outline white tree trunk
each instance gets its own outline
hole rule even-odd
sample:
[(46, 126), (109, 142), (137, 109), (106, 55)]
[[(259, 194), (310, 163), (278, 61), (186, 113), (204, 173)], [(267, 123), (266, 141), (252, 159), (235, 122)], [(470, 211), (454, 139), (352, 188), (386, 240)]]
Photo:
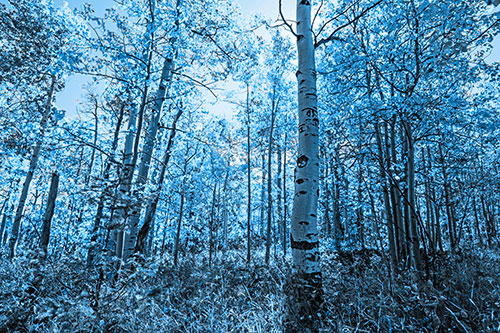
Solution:
[[(167, 90), (171, 81), (172, 74), (172, 70), (174, 62), (173, 57), (167, 57), (165, 60), (160, 80), (160, 84), (156, 96), (152, 112), (153, 116), (149, 125), (148, 128), (139, 166), (139, 169), (136, 184), (135, 182), (137, 196), (141, 196), (147, 182), (150, 165), (159, 125), (159, 121)], [(125, 247), (123, 253), (123, 260), (127, 260), (130, 255), (133, 254), (136, 245), (138, 230), (138, 226), (142, 208), (140, 197), (136, 205), (131, 213), (128, 224), (128, 230)]]
[(319, 168), (319, 141), (318, 137), (319, 127), (319, 121), (317, 107), (316, 82), (316, 74), (313, 39), (311, 27), (311, 1), (305, 0), (297, 0), (297, 25), (298, 69), (297, 73), (298, 89), (299, 135), (294, 204), (292, 218), (291, 245), (295, 269), (300, 273), (319, 278), (320, 272), (317, 223), (318, 190)]
[(40, 124), (39, 134), (34, 148), (32, 154), (29, 167), (23, 186), (19, 202), (17, 207), (12, 229), (11, 237), (9, 241), (9, 254), (10, 258), (13, 258), (15, 254), (15, 249), (17, 244), (22, 217), (31, 182), (33, 178), (35, 169), (36, 169), (44, 137), (47, 124), (52, 108), (52, 101), (55, 90), (56, 80), (55, 76), (52, 76), (52, 81), (45, 108)]
[[(158, 88), (155, 98), (152, 111), (153, 116), (149, 124), (142, 152), (136, 184), (135, 190), (137, 202), (131, 214), (128, 224), (128, 230), (122, 259), (127, 260), (130, 255), (134, 253), (136, 245), (138, 233), (138, 227), (142, 209), (143, 207), (141, 197), (144, 191), (148, 179), (148, 175), (154, 147), (158, 130), (161, 113), (166, 96), (172, 80), (172, 72), (177, 51), (177, 36), (179, 25), (179, 17), (177, 16), (175, 24), (174, 36), (170, 41), (170, 54), (165, 58)], [(178, 0), (176, 5), (178, 16), (181, 4), (181, 0)]]
[(294, 266), (294, 270), (292, 294), (289, 300), (287, 331), (312, 331), (317, 330), (318, 313), (322, 300), (321, 274), (317, 225), (317, 213), (319, 185), (319, 120), (317, 108), (316, 76), (314, 43), (312, 31), (311, 12), (312, 0), (297, 0), (297, 31), (298, 69), (297, 73), (298, 91), (299, 134), (294, 201), (291, 230), (291, 244)]
[(131, 108), (128, 123), (127, 131), (123, 153), (123, 164), (120, 176), (120, 185), (118, 189), (118, 206), (116, 209), (118, 217), (117, 218), (118, 220), (115, 249), (115, 253), (118, 258), (122, 258), (125, 238), (125, 223), (127, 216), (130, 203), (128, 196), (130, 192), (131, 183), (130, 182), (131, 178), (132, 178), (130, 174), (133, 173), (133, 152), (134, 138), (136, 134), (136, 130), (137, 112), (136, 108)]

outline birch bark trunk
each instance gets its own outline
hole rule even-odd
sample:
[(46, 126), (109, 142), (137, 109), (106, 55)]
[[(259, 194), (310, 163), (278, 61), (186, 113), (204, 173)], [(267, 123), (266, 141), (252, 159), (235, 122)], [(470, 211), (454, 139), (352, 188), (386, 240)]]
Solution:
[(123, 158), (122, 169), (120, 173), (120, 184), (117, 192), (118, 198), (117, 202), (118, 206), (115, 210), (118, 216), (119, 222), (115, 225), (110, 226), (110, 228), (117, 228), (116, 232), (115, 253), (118, 258), (122, 258), (125, 233), (125, 223), (130, 203), (127, 195), (130, 193), (131, 182), (131, 175), (133, 172), (133, 148), (134, 138), (136, 134), (136, 126), (137, 110), (133, 107), (130, 112), (127, 131), (123, 153)]
[(277, 148), (277, 178), (276, 182), (277, 188), (277, 206), (278, 226), (277, 241), (281, 241), (283, 248), (284, 246), (283, 239), (280, 239), (283, 234), (283, 216), (282, 211), (283, 213), (282, 202), (282, 182), (281, 177), (282, 157), (281, 148), (279, 145)]
[[(155, 142), (159, 126), (159, 121), (167, 90), (171, 82), (173, 63), (174, 65), (174, 56), (165, 59), (162, 71), (159, 88), (158, 88), (152, 113), (153, 117), (150, 122), (148, 128), (139, 166), (137, 180), (135, 184), (137, 196), (141, 196), (145, 188), (147, 180)], [(142, 209), (141, 201), (138, 197), (137, 203), (130, 215), (128, 226), (128, 230), (125, 247), (123, 255), (123, 260), (127, 260), (129, 256), (133, 253), (136, 245), (139, 221)]]
[(287, 224), (288, 214), (287, 191), (286, 183), (287, 177), (287, 167), (286, 169), (287, 163), (287, 133), (285, 133), (284, 147), (283, 156), (283, 205), (284, 209), (283, 214), (283, 236), (282, 234), (283, 240), (283, 252), (284, 258), (286, 258), (287, 252)]
[(275, 104), (273, 99), (271, 114), (271, 124), (268, 145), (268, 168), (267, 175), (268, 173), (267, 186), (267, 193), (268, 197), (267, 204), (267, 218), (266, 239), (266, 243), (265, 262), (268, 266), (270, 258), (271, 237), (272, 229), (271, 231), (272, 223), (272, 156), (273, 136), (275, 116)]
[[(297, 0), (297, 31), (298, 69), (297, 73), (298, 89), (299, 136), (294, 201), (291, 231), (291, 244), (296, 282), (291, 307), (291, 320), (294, 324), (311, 329), (315, 327), (320, 304), (322, 303), (322, 282), (320, 264), (319, 244), (317, 226), (317, 219), (319, 168), (319, 121), (317, 105), (316, 75), (314, 41), (313, 39), (311, 14), (312, 0)], [(301, 321), (301, 317), (306, 319)]]
[(250, 112), (250, 92), (249, 85), (247, 82), (246, 97), (247, 129), (247, 150), (246, 154), (247, 160), (247, 236), (247, 264), (250, 265), (251, 255), (251, 148), (250, 127), (251, 123)]
[(42, 144), (44, 139), (47, 123), (51, 112), (53, 95), (54, 95), (56, 83), (56, 77), (52, 75), (52, 83), (48, 94), (44, 112), (41, 119), (38, 137), (34, 148), (32, 154), (29, 167), (23, 186), (12, 227), (11, 237), (9, 241), (9, 257), (12, 259), (15, 255), (15, 249), (18, 241), (21, 222), (24, 208), (33, 176), (38, 162)]
[(176, 135), (177, 123), (183, 112), (183, 108), (179, 108), (173, 120), (166, 149), (164, 154), (163, 161), (160, 173), (157, 183), (157, 187), (153, 197), (148, 204), (146, 211), (143, 225), (139, 231), (136, 245), (135, 250), (137, 252), (144, 252), (144, 243), (150, 231), (156, 212), (162, 190), (165, 177), (166, 171), (171, 155), (172, 148), (175, 136)]
[[(101, 220), (103, 215), (105, 199), (106, 199), (106, 189), (103, 189), (100, 195), (92, 229), (91, 234), (91, 239), (89, 248), (87, 256), (87, 265), (90, 267), (92, 264), (95, 256), (95, 252), (97, 245), (98, 235), (101, 224)], [(111, 147), (111, 156), (107, 158), (105, 168), (103, 174), (103, 180), (105, 183), (109, 180), (112, 163), (112, 159), (114, 159), (116, 151), (118, 144), (119, 135), (124, 113), (125, 104), (121, 104), (118, 116), (117, 123), (115, 128), (114, 135)]]

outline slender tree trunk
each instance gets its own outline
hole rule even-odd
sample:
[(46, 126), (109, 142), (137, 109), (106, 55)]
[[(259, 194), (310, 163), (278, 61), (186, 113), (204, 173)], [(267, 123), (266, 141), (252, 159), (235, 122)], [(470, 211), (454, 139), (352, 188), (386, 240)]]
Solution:
[[(6, 229), (6, 225), (8, 213), (8, 211), (7, 213), (8, 207), (5, 207), (5, 210), (2, 210), (3, 213), (1, 222), (0, 227), (0, 246), (4, 245), (3, 244), (4, 232)], [(6, 202), (10, 199), (8, 198), (7, 197)]]
[[(330, 174), (329, 171), (329, 165), (330, 165), (328, 156), (324, 150), (322, 155), (324, 163), (322, 176), (321, 179), (321, 186), (323, 187), (324, 207), (324, 218), (323, 229), (326, 236), (331, 236), (331, 231), (330, 210), (330, 198), (332, 194), (330, 190), (330, 185), (328, 179)], [(336, 249), (338, 244), (335, 244)]]
[(441, 231), (440, 212), (440, 205), (436, 203), (435, 208), (436, 230), (436, 245), (439, 246), (439, 251), (442, 252), (443, 252), (442, 234)]
[[(431, 191), (430, 192), (431, 208), (434, 212), (433, 219), (433, 223), (434, 221), (433, 227), (434, 231), (433, 232), (434, 236), (433, 243), (437, 251), (439, 247), (439, 251), (443, 252), (442, 243), (441, 231), (440, 222), (440, 208), (439, 204), (437, 200), (435, 189), (432, 185), (434, 183), (434, 179), (431, 175), (430, 182), (430, 187)], [(429, 147), (427, 147), (427, 153), (429, 166), (429, 170), (433, 169), (431, 152)]]
[(7, 211), (4, 211), (3, 213), (1, 222), (0, 227), (0, 246), (3, 246), (4, 232), (6, 230), (7, 214), (8, 216)]
[[(344, 238), (344, 228), (342, 224), (341, 199), (341, 183), (344, 176), (344, 172), (341, 164), (340, 157), (338, 153), (338, 149), (335, 150), (335, 155), (330, 162), (331, 165), (330, 168), (332, 171), (334, 176), (334, 180), (332, 182), (332, 188), (331, 190), (333, 206), (333, 219), (334, 231), (335, 247), (338, 252), (341, 248), (341, 243)], [(339, 168), (342, 171), (339, 175)], [(347, 193), (347, 184), (346, 187), (345, 185)], [(324, 162), (328, 164), (328, 161)]]
[(125, 138), (125, 143), (123, 151), (123, 161), (119, 178), (118, 196), (117, 203), (118, 205), (115, 209), (115, 215), (117, 215), (118, 222), (111, 227), (116, 230), (115, 254), (117, 258), (122, 258), (125, 236), (125, 224), (129, 210), (130, 202), (128, 195), (130, 192), (132, 175), (134, 170), (133, 159), (133, 148), (134, 138), (136, 134), (137, 109), (131, 108), (129, 118), (127, 132)]
[(426, 226), (427, 232), (429, 236), (429, 248), (431, 249), (430, 253), (435, 253), (436, 247), (434, 241), (435, 237), (434, 232), (434, 220), (431, 197), (430, 191), (431, 193), (430, 176), (431, 168), (427, 164), (425, 156), (426, 156), (425, 148), (422, 148), (422, 160), (424, 176), (425, 197), (426, 213), (427, 216), (426, 221)]
[(281, 241), (282, 245), (283, 246), (284, 246), (283, 242), (284, 241), (279, 239), (283, 233), (283, 222), (282, 195), (282, 181), (281, 176), (282, 158), (281, 147), (277, 146), (277, 177), (276, 181), (277, 187), (277, 207), (278, 223), (277, 221), (278, 227), (278, 241)]
[(266, 168), (265, 151), (263, 151), (262, 154), (262, 162), (261, 166), (262, 174), (262, 180), (260, 198), (260, 236), (263, 240), (265, 236), (265, 222), (266, 202), (266, 196), (265, 198), (266, 190), (266, 181), (268, 174), (267, 176)]
[[(378, 150), (379, 157), (378, 157), (382, 183), (383, 198), (384, 202), (387, 222), (388, 236), (391, 259), (393, 266), (395, 266), (397, 262), (397, 259), (395, 243), (394, 228), (391, 206), (389, 196), (388, 183), (386, 171), (384, 166), (384, 162), (386, 159), (383, 153), (383, 146), (378, 122), (373, 125), (375, 126), (376, 138)], [(371, 206), (374, 206), (373, 202)]]
[(28, 194), (31, 182), (33, 178), (35, 170), (36, 169), (42, 145), (44, 138), (48, 120), (51, 112), (53, 95), (54, 95), (56, 83), (56, 77), (52, 75), (52, 83), (48, 94), (44, 112), (41, 119), (39, 131), (35, 146), (32, 153), (29, 168), (23, 186), (16, 212), (13, 224), (11, 235), (9, 242), (9, 255), (11, 259), (14, 257), (16, 245), (19, 237), (19, 232), (24, 208)]
[[(90, 268), (94, 260), (98, 237), (100, 226), (101, 228), (101, 220), (103, 216), (104, 206), (107, 194), (107, 190), (105, 187), (100, 194), (97, 208), (91, 233), (91, 237), (90, 244), (87, 256), (87, 264)], [(111, 146), (111, 157), (107, 157), (105, 168), (103, 174), (103, 183), (106, 184), (109, 179), (112, 163), (115, 156), (116, 150), (118, 143), (119, 135), (124, 113), (125, 104), (120, 105), (120, 109), (114, 133), (113, 140)]]
[(287, 225), (288, 215), (287, 192), (286, 182), (287, 178), (287, 167), (286, 169), (287, 163), (287, 133), (285, 133), (284, 147), (283, 158), (283, 204), (284, 208), (283, 221), (283, 229), (282, 227), (283, 235), (282, 233), (283, 240), (283, 244), (284, 258), (286, 258), (287, 252)]
[[(141, 102), (138, 110), (132, 111), (129, 117), (128, 129), (125, 141), (124, 156), (124, 160), (120, 177), (120, 184), (118, 193), (118, 197), (120, 207), (117, 209), (119, 222), (117, 223), (118, 228), (115, 236), (116, 240), (115, 245), (116, 246), (115, 253), (116, 257), (124, 262), (128, 257), (127, 246), (127, 233), (130, 233), (130, 228), (127, 228), (127, 222), (134, 208), (133, 206), (135, 203), (130, 200), (131, 196), (132, 182), (137, 163), (141, 134), (142, 130), (144, 113), (146, 106), (150, 82), (152, 54), (152, 39), (150, 42), (150, 49), (148, 53), (148, 60), (145, 79), (143, 88)], [(118, 263), (118, 268), (120, 267), (120, 263)]]
[(445, 160), (443, 152), (441, 143), (439, 143), (439, 150), (442, 162), (442, 166), (441, 169), (443, 177), (443, 184), (445, 199), (446, 210), (448, 221), (448, 226), (450, 245), (452, 251), (455, 249), (456, 241), (454, 225), (455, 225), (453, 210), (452, 206), (453, 204), (451, 198), (450, 187), (445, 164)]
[(161, 194), (166, 173), (166, 169), (171, 156), (172, 148), (175, 136), (176, 135), (177, 123), (183, 113), (183, 109), (179, 108), (173, 120), (167, 145), (166, 149), (164, 154), (163, 161), (160, 173), (157, 183), (157, 187), (154, 193), (153, 197), (148, 204), (146, 210), (144, 222), (138, 234), (135, 251), (143, 253), (144, 243), (150, 231), (154, 217), (155, 217), (157, 208)]
[(181, 194), (180, 208), (179, 211), (179, 218), (178, 216), (176, 235), (174, 247), (174, 254), (173, 252), (174, 260), (174, 266), (177, 266), (178, 260), (178, 256), (180, 240), (181, 225), (182, 221), (184, 204), (185, 196), (183, 191)]
[(491, 217), (486, 201), (484, 195), (481, 195), (481, 202), (483, 213), (484, 218), (486, 225), (488, 244), (491, 246), (493, 238), (493, 231)]
[(360, 114), (358, 119), (359, 125), (358, 151), (359, 157), (357, 181), (358, 182), (357, 195), (356, 223), (356, 239), (359, 243), (362, 249), (365, 248), (364, 239), (364, 233), (363, 222), (364, 218), (363, 207), (363, 194), (362, 185), (364, 177), (363, 176), (363, 170), (364, 154), (362, 151), (362, 143), (361, 143), (363, 135), (362, 125), (361, 114)]
[(89, 165), (85, 178), (86, 183), (88, 183), (90, 179), (93, 169), (94, 162), (97, 144), (98, 134), (98, 119), (99, 121), (98, 114), (98, 105), (97, 100), (95, 100), (94, 117), (94, 131), (93, 144), (91, 156)]
[(125, 261), (134, 251), (137, 240), (138, 226), (142, 208), (141, 199), (148, 179), (148, 175), (159, 125), (159, 121), (161, 112), (168, 88), (171, 82), (174, 56), (165, 58), (159, 86), (154, 103), (152, 114), (153, 116), (149, 124), (141, 157), (137, 179), (135, 185), (136, 196), (138, 200), (131, 213), (129, 218), (127, 238), (123, 258)]
[(6, 237), (6, 232), (7, 222), (10, 222), (11, 209), (9, 209), (9, 204), (11, 197), (12, 191), (17, 187), (18, 181), (16, 183), (13, 179), (9, 186), (10, 188), (6, 198), (4, 201), (0, 210), (0, 213), (3, 213), (0, 228), (0, 248), (4, 244)]
[(47, 204), (43, 220), (41, 236), (40, 244), (42, 252), (42, 256), (45, 257), (47, 256), (47, 253), (50, 236), (51, 223), (55, 207), (55, 203), (57, 195), (59, 180), (59, 175), (56, 171), (52, 175), (51, 183), (48, 197)]
[(411, 244), (415, 266), (418, 271), (422, 271), (423, 268), (422, 263), (420, 251), (420, 244), (417, 231), (417, 217), (416, 213), (417, 211), (415, 195), (415, 149), (414, 145), (412, 129), (408, 120), (406, 123), (406, 130), (408, 146), (408, 201), (410, 216), (410, 234)]
[(2, 248), (5, 244), (7, 240), (8, 236), (8, 226), (11, 222), (12, 218), (11, 214), (14, 207), (12, 204), (8, 212), (6, 210), (4, 213), (2, 219), (0, 231), (1, 231), (0, 238), (0, 245)]
[(403, 143), (403, 150), (402, 157), (404, 168), (404, 185), (402, 197), (402, 201), (404, 217), (404, 233), (405, 241), (404, 243), (407, 262), (406, 261), (407, 267), (411, 265), (412, 256), (411, 247), (411, 236), (410, 225), (411, 221), (410, 212), (409, 189), (409, 172), (410, 174), (409, 165), (409, 149), (408, 142), (405, 131), (405, 125), (402, 120), (400, 133), (401, 135), (401, 140)]
[(250, 128), (251, 124), (250, 111), (250, 95), (249, 84), (247, 83), (246, 105), (247, 121), (247, 183), (247, 236), (247, 265), (251, 264), (250, 263), (251, 257), (251, 213), (252, 215), (251, 206), (251, 145)]
[[(395, 235), (398, 252), (398, 257), (400, 261), (407, 256), (405, 241), (405, 235), (401, 202), (400, 184), (397, 175), (392, 174), (391, 181), (391, 197), (393, 201), (393, 215), (395, 222), (396, 231)], [(396, 143), (396, 116), (394, 115), (391, 122), (391, 147), (392, 165), (398, 166), (395, 141)]]
[(228, 237), (228, 210), (227, 208), (228, 204), (227, 202), (228, 198), (227, 194), (227, 190), (229, 179), (229, 177), (230, 165), (228, 164), (224, 181), (223, 192), (223, 201), (222, 203), (223, 207), (222, 212), (223, 218), (223, 245), (224, 251), (227, 247)]
[(266, 240), (266, 244), (265, 261), (266, 265), (269, 265), (270, 254), (271, 240), (272, 214), (272, 167), (272, 152), (273, 138), (275, 115), (275, 102), (273, 98), (271, 114), (271, 122), (268, 147), (268, 168), (267, 175), (268, 173), (267, 186), (267, 193), (268, 197), (267, 204), (267, 221)]
[(294, 329), (316, 329), (319, 307), (322, 302), (322, 283), (320, 263), (319, 242), (317, 226), (319, 167), (319, 119), (317, 107), (316, 74), (314, 42), (312, 32), (312, 26), (311, 13), (312, 1), (297, 0), (297, 35), (298, 63), (297, 79), (298, 83), (298, 104), (299, 122), (298, 153), (296, 173), (294, 205), (292, 217), (291, 240), (294, 268), (294, 273), (296, 284), (290, 302), (290, 315), (289, 320)]
[(213, 234), (214, 228), (215, 212), (216, 198), (217, 184), (214, 185), (214, 186), (212, 198), (212, 203), (210, 216), (209, 223), (209, 267), (211, 270), (213, 262), (214, 242), (214, 232)]

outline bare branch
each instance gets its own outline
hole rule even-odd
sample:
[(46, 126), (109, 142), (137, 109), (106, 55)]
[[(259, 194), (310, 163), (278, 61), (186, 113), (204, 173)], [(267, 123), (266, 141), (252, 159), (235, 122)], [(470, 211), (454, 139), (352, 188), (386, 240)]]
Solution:
[(314, 25), (315, 21), (318, 16), (321, 9), (324, 3), (324, 0), (322, 0), (316, 12), (312, 21), (312, 22), (311, 26), (314, 27)]
[(191, 76), (181, 73), (173, 71), (172, 70), (172, 74), (178, 75), (186, 78), (205, 88), (216, 98), (218, 98), (218, 97), (213, 91), (213, 89), (212, 89), (202, 82), (191, 77)]
[(282, 0), (279, 0), (279, 12), (281, 19), (285, 25), (286, 25), (292, 34), (297, 38), (298, 38), (298, 36), (296, 32), (294, 31), (292, 27), (285, 18), (283, 14), (282, 7)]
[(345, 23), (338, 27), (326, 38), (324, 38), (315, 43), (315, 48), (317, 48), (322, 45), (334, 40), (340, 40), (339, 37), (336, 37), (335, 34), (343, 29), (348, 26), (356, 22), (357, 21), (372, 9), (382, 3), (385, 0), (380, 0), (365, 9), (351, 20)]
[(360, 0), (357, 0), (351, 4), (344, 10), (336, 16), (326, 21), (315, 35), (315, 36), (319, 36), (328, 25), (332, 22), (336, 20), (341, 16), (343, 15), (350, 9), (360, 2)]

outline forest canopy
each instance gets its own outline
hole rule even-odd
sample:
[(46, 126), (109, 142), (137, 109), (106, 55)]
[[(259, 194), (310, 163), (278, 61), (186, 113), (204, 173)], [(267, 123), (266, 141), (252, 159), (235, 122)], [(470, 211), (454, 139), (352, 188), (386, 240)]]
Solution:
[[(434, 0), (296, 0), (296, 17), (288, 17), (281, 0), (275, 0), (278, 10), (265, 16), (246, 13), (237, 0), (116, 0), (100, 14), (91, 3), (57, 5), (51, 0), (7, 0), (0, 3), (0, 331), (15, 332), (381, 332), (404, 331), (435, 332), (491, 332), (500, 330), (500, 66), (498, 1)], [(78, 100), (72, 109), (62, 109), (60, 98)]]

